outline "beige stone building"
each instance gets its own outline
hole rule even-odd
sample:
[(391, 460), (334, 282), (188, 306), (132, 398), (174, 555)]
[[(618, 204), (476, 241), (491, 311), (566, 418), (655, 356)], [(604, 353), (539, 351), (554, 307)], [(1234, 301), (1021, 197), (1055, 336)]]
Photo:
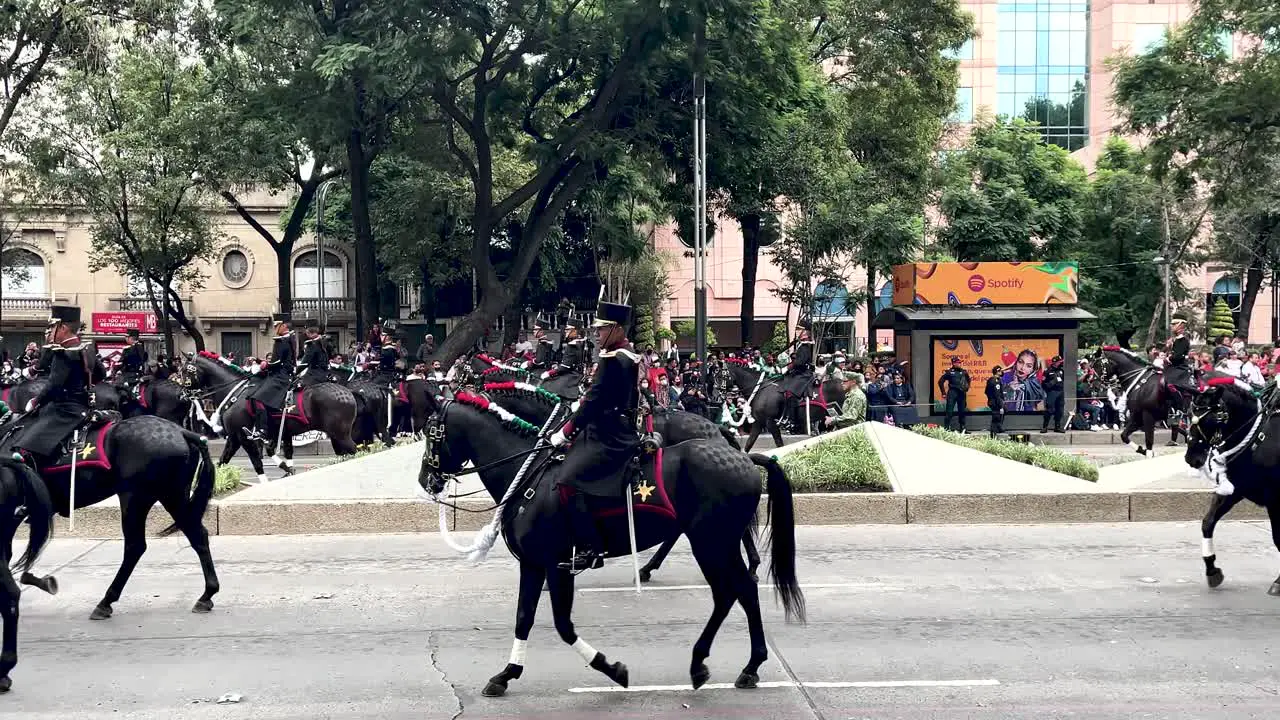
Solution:
[[(48, 213), (23, 219), (4, 249), (4, 267), (23, 267), (25, 278), (4, 277), (0, 295), (0, 333), (10, 354), (20, 353), (27, 342), (40, 340), (51, 300), (80, 305), (86, 333), (106, 349), (120, 344), (127, 329), (138, 328), (153, 354), (163, 346), (159, 323), (147, 297), (144, 285), (109, 268), (93, 272), (89, 271), (92, 220), (81, 213)], [(213, 209), (226, 240), (216, 252), (214, 260), (200, 268), (205, 276), (204, 287), (196, 291), (181, 291), (185, 312), (204, 336), (207, 348), (261, 357), (271, 349), (271, 314), (278, 311), (276, 254), (269, 244), (230, 208)], [(343, 348), (355, 337), (353, 258), (350, 248), (328, 242), (324, 243), (323, 304), (325, 322)], [(298, 319), (316, 318), (320, 310), (316, 242), (306, 235), (296, 245), (289, 260), (294, 299), (293, 316)], [(275, 230), (288, 198), (253, 192), (239, 198), (261, 225)], [(194, 350), (194, 341), (175, 324), (177, 349)]]

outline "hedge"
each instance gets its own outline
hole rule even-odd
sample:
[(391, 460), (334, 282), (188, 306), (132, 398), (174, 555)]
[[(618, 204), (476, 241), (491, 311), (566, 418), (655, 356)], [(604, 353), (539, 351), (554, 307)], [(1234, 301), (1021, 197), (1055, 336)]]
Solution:
[(935, 426), (914, 426), (913, 431), (923, 436), (980, 451), (1026, 464), (1093, 482), (1098, 481), (1098, 468), (1090, 461), (1047, 446), (1015, 442), (981, 435), (961, 434)]
[(796, 492), (886, 492), (892, 490), (878, 452), (864, 432), (859, 428), (818, 444), (813, 447), (785, 455), (779, 461), (789, 478)]

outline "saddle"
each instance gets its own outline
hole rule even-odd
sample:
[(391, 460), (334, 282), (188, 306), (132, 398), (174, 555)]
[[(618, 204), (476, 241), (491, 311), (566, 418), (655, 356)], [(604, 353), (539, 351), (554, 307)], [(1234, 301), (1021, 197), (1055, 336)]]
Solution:
[[(15, 450), (21, 459), (40, 474), (69, 473), (74, 462), (77, 469), (111, 469), (110, 460), (103, 450), (112, 429), (123, 417), (118, 411), (93, 409), (87, 414), (85, 420), (75, 427), (71, 432), (58, 446), (57, 452), (50, 458), (37, 458), (25, 450)], [(0, 446), (9, 447), (13, 435), (24, 427), (20, 422), (9, 426), (0, 440)], [(72, 444), (78, 436), (80, 442)]]
[[(663, 437), (658, 433), (651, 431), (643, 435), (631, 457), (619, 470), (625, 480), (626, 487), (630, 489), (630, 501), (635, 511), (637, 530), (643, 525), (674, 522), (677, 518), (674, 505), (667, 492), (662, 472), (663, 452)], [(588, 508), (600, 526), (611, 556), (629, 554), (629, 534), (625, 521), (627, 509), (621, 498), (592, 497), (588, 498)], [(558, 493), (561, 507), (567, 506), (577, 490), (566, 484), (551, 483)], [(543, 475), (555, 477), (555, 468), (564, 455), (559, 454), (552, 459), (556, 464), (546, 470)], [(533, 497), (526, 492), (527, 499)]]

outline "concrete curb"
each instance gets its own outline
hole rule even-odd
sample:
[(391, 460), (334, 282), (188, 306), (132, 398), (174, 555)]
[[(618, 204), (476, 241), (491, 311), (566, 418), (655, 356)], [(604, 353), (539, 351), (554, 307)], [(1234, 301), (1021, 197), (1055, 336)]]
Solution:
[[(1208, 490), (1150, 490), (1112, 493), (907, 495), (892, 493), (814, 493), (794, 496), (798, 525), (907, 524), (1011, 524), (1199, 521), (1207, 510), (1212, 492)], [(360, 501), (230, 502), (213, 504), (206, 516), (206, 526), (212, 535), (283, 535), (411, 533), (438, 532), (438, 507), (424, 500), (388, 499)], [(69, 532), (66, 518), (56, 518), (56, 537), (120, 538), (119, 507), (103, 505), (78, 510), (76, 532)], [(459, 507), (473, 512), (448, 510), (449, 529), (475, 531), (492, 517), (492, 502), (469, 499), (458, 502)], [(1228, 515), (1233, 521), (1266, 519), (1265, 510), (1245, 502)], [(148, 535), (154, 535), (170, 521), (166, 513), (157, 507), (148, 518)]]

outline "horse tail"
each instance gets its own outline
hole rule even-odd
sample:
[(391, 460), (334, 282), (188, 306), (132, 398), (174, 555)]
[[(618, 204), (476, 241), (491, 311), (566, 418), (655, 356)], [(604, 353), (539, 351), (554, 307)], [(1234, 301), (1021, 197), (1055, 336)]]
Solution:
[(773, 580), (775, 592), (783, 604), (786, 620), (798, 619), (801, 623), (805, 622), (805, 599), (797, 578), (796, 567), (795, 512), (793, 502), (793, 490), (784, 470), (775, 458), (754, 453), (749, 456), (754, 464), (765, 469), (767, 474), (768, 513), (770, 517), (770, 575)]
[(46, 485), (40, 476), (28, 466), (16, 460), (2, 459), (0, 465), (12, 473), (22, 493), (23, 502), (26, 506), (29, 535), (26, 551), (17, 559), (16, 567), (24, 572), (29, 570), (36, 562), (53, 534), (53, 521), (54, 507)]
[[(193, 487), (190, 498), (190, 504), (186, 511), (190, 513), (189, 520), (201, 524), (215, 490), (215, 468), (208, 449), (207, 438), (183, 429), (182, 433), (189, 449), (188, 460), (194, 459), (196, 466), (195, 473), (192, 479)], [(168, 536), (179, 530), (182, 524), (180, 519), (175, 518), (175, 522), (160, 532), (160, 536)]]
[(737, 450), (741, 450), (742, 448), (735, 432), (721, 425), (717, 425), (718, 430), (728, 443), (732, 447)]

